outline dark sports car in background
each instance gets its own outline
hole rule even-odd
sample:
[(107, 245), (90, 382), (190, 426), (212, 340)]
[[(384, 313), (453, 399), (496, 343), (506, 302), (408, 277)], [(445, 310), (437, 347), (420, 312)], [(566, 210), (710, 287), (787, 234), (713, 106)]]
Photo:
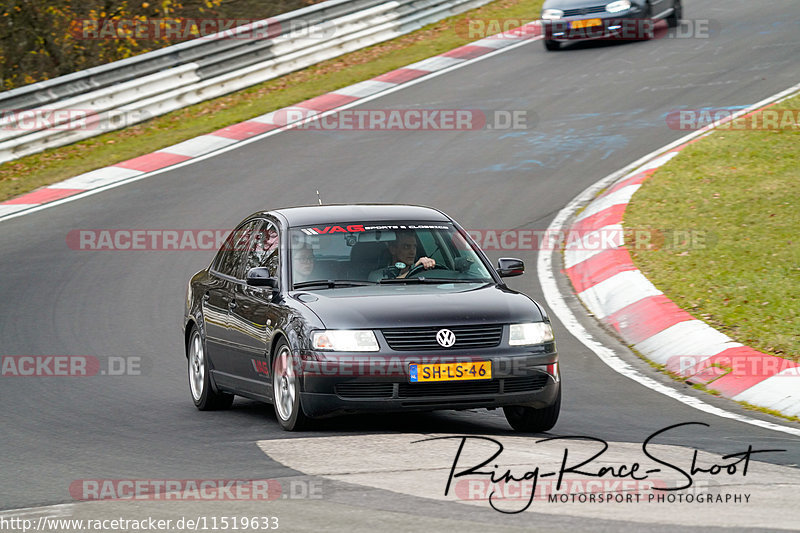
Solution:
[(340, 205), (290, 208), (252, 214), (233, 230), (209, 267), (191, 277), (185, 304), (184, 334), (190, 390), (195, 405), (202, 411), (230, 407), (235, 395), (273, 403), (279, 424), (288, 431), (306, 426), (314, 418), (353, 412), (493, 408), (502, 407), (511, 426), (520, 431), (545, 431), (553, 427), (559, 415), (561, 393), (558, 359), (549, 319), (541, 306), (525, 295), (508, 288), (501, 278), (523, 274), (524, 266), (521, 260), (504, 258), (496, 270), (464, 230), (444, 213), (427, 207), (390, 205)]
[(677, 26), (682, 16), (681, 0), (616, 0), (612, 1), (584, 0), (544, 0), (541, 15), (544, 44), (547, 50), (558, 50), (563, 42), (599, 39), (613, 39), (644, 40), (652, 37), (655, 21), (666, 19), (669, 28)]

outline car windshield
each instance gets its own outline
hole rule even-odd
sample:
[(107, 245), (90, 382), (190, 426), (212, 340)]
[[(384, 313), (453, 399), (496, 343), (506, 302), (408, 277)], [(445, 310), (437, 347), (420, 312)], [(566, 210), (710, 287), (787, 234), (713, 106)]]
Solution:
[(459, 282), (468, 283), (492, 281), (492, 276), (468, 241), (450, 223), (401, 221), (389, 223), (330, 223), (294, 228), (290, 231), (291, 274), (294, 287), (330, 288), (360, 284), (444, 282)]

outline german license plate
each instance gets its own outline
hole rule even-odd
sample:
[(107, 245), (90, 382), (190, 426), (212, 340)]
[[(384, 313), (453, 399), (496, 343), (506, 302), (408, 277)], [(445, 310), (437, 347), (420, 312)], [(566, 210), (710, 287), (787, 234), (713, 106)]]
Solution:
[(570, 21), (570, 28), (574, 29), (579, 28), (585, 28), (589, 27), (598, 26), (602, 24), (601, 19), (598, 18), (594, 19), (589, 19)]
[(481, 361), (479, 362), (451, 363), (421, 364), (410, 364), (409, 368), (410, 374), (410, 382), (456, 381), (463, 380), (474, 380), (491, 379), (491, 361)]

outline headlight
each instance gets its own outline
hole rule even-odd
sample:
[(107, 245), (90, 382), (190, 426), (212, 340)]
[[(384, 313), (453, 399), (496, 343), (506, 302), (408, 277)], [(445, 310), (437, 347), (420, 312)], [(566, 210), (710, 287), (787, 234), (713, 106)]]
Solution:
[(556, 9), (543, 9), (541, 18), (544, 20), (556, 20), (562, 18), (564, 14), (562, 10)]
[(554, 336), (550, 325), (543, 322), (534, 323), (512, 324), (510, 327), (510, 335), (509, 344), (513, 346), (535, 345), (553, 341)]
[(370, 330), (325, 330), (312, 333), (312, 345), (315, 350), (326, 351), (367, 352), (379, 351), (379, 347), (374, 333)]
[(628, 0), (619, 0), (606, 5), (606, 11), (610, 13), (616, 13), (620, 12), (625, 11), (631, 8), (631, 2)]

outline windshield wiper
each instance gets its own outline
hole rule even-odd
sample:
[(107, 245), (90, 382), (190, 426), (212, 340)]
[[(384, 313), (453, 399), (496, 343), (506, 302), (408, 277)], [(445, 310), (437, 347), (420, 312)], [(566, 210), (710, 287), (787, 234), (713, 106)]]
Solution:
[(440, 283), (485, 283), (493, 281), (487, 278), (472, 279), (444, 278), (429, 278), (422, 276), (424, 277), (400, 278), (389, 278), (378, 281), (379, 284), (398, 283), (431, 283), (435, 284)]
[(293, 288), (296, 289), (319, 286), (329, 288), (343, 287), (360, 286), (375, 285), (377, 282), (356, 280), (311, 280), (293, 284)]

